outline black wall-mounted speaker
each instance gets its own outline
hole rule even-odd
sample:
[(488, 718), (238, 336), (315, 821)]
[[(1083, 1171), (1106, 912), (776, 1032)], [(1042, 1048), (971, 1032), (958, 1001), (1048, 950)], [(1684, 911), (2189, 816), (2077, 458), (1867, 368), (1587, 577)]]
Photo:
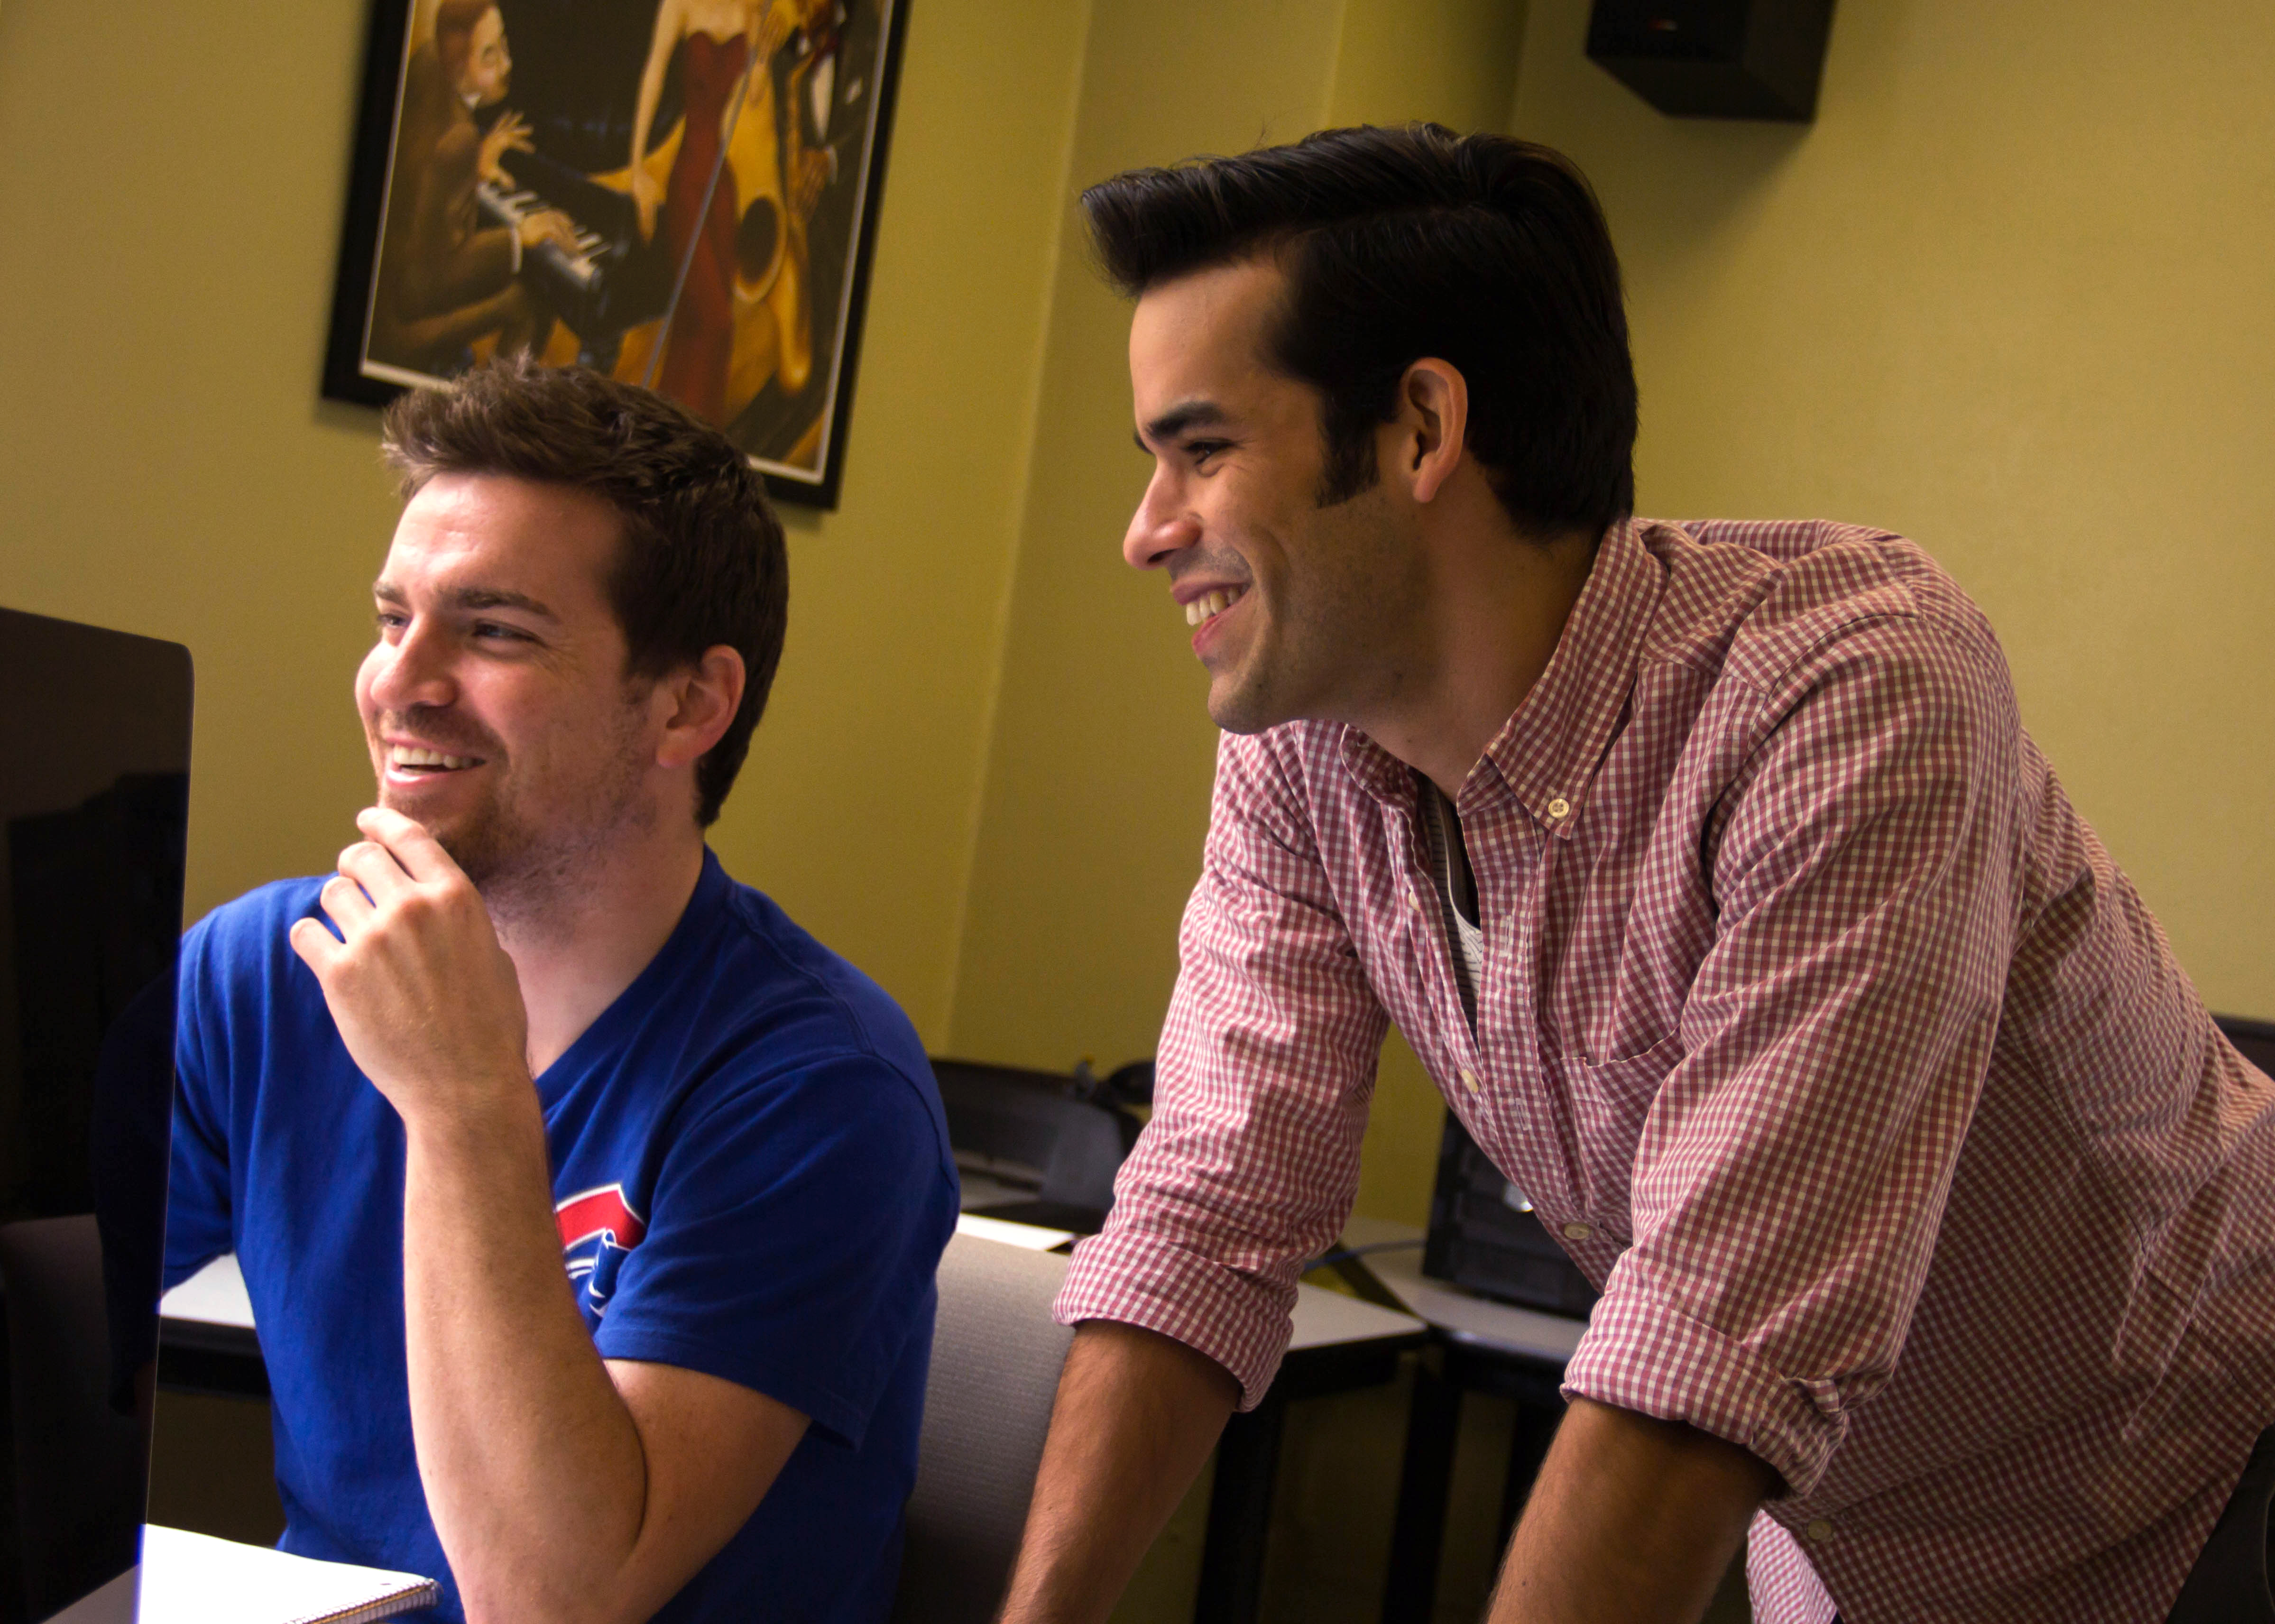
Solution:
[(1662, 111), (1675, 116), (1808, 122), (1813, 118), (1833, 11), (1833, 0), (1594, 0), (1585, 54)]

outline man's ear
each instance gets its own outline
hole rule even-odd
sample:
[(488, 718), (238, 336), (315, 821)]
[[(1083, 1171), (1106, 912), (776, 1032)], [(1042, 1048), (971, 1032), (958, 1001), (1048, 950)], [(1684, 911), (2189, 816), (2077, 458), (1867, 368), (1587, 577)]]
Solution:
[(1467, 428), (1467, 385), (1460, 369), (1440, 359), (1425, 357), (1410, 364), (1398, 383), (1393, 426), (1399, 460), (1387, 471), (1407, 482), (1415, 502), (1431, 502), (1461, 461)]
[(716, 645), (707, 650), (698, 661), (667, 676), (658, 685), (659, 701), (665, 708), (664, 731), (657, 747), (657, 764), (669, 769), (692, 766), (716, 744), (738, 712), (747, 676), (742, 655), (729, 645)]

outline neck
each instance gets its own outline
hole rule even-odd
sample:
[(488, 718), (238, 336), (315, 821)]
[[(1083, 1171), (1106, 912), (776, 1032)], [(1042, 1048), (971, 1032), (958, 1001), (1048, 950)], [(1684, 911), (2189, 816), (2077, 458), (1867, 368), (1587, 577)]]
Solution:
[(1361, 722), (1362, 730), (1392, 755), (1424, 774), (1453, 799), (1492, 741), (1526, 699), (1550, 661), (1592, 564), (1597, 537), (1576, 531), (1537, 542), (1516, 534), (1494, 498), (1491, 510), (1465, 515), (1470, 522), (1446, 525), (1432, 554), (1432, 578), (1417, 638), (1414, 674), (1381, 713)]
[(544, 886), (498, 886), (485, 890), (485, 899), (502, 944), (514, 963), (528, 1018), (532, 1076), (541, 1074), (616, 1000), (660, 951), (685, 911), (701, 872), (704, 847), (699, 831), (690, 823), (682, 833), (621, 841), (581, 857), (572, 873)]

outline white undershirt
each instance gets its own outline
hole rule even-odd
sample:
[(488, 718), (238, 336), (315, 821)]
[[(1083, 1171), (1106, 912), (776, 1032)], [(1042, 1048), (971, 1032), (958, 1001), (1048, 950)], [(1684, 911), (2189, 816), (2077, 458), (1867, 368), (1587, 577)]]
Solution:
[(1484, 941), (1480, 921), (1464, 913), (1455, 899), (1464, 893), (1474, 900), (1475, 888), (1462, 838), (1458, 815), (1450, 801), (1434, 783), (1417, 773), (1417, 798), (1421, 804), (1420, 823), (1430, 863), (1442, 930), (1446, 932), (1456, 983), (1473, 1035), (1477, 1025), (1477, 989), (1482, 979)]

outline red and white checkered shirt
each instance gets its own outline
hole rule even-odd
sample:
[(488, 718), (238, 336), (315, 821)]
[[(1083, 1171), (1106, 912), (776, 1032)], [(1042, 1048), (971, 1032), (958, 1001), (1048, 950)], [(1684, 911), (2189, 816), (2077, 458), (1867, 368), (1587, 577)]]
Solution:
[(1916, 546), (1888, 533), (1815, 523), (1630, 524), (1609, 532), (1551, 663), (1456, 798), (1485, 929), (1476, 1031), (1466, 1018), (1437, 909), (1410, 771), (1353, 729), (1303, 722), (1222, 742), (1203, 875), (1186, 912), (1152, 1121), (1123, 1168), (1107, 1230), (1077, 1249), (1057, 1314), (1153, 1327), (1223, 1363), (1254, 1403), (1283, 1354), (1298, 1264), (1334, 1244), (1348, 1215), (1385, 1020), (1395, 1020), (1466, 1127), (1605, 1294), (1566, 1375), (1567, 1393), (1698, 1427), (1750, 1449), (1788, 1485), (1756, 1523), (1749, 1559), (1757, 1617), (1780, 1624), (1899, 1620), (2161, 1620), (2275, 1405), (2275, 1087), (2220, 1039), (2158, 927), (2022, 729), (2002, 653), (1984, 616)]

